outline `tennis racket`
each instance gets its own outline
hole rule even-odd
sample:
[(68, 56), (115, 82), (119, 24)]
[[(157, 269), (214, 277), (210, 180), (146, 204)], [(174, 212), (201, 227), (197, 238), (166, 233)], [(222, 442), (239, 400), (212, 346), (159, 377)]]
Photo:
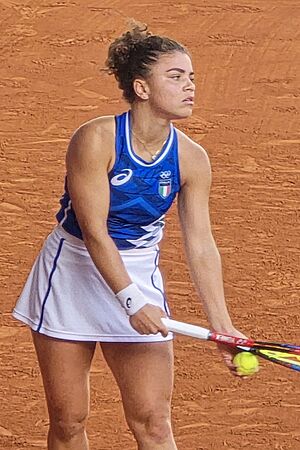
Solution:
[(163, 323), (165, 324), (169, 331), (199, 339), (212, 341), (221, 344), (227, 345), (242, 351), (247, 351), (265, 359), (297, 371), (300, 371), (300, 346), (289, 344), (270, 342), (257, 341), (252, 339), (242, 338), (214, 332), (202, 327), (193, 325), (187, 323), (181, 322), (166, 318), (162, 318)]

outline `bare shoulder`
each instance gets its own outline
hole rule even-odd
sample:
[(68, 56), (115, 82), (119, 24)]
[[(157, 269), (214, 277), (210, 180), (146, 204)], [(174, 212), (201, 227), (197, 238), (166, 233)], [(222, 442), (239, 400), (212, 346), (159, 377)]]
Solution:
[(79, 159), (104, 160), (109, 162), (113, 156), (115, 137), (115, 123), (114, 116), (101, 116), (88, 121), (82, 124), (73, 134), (70, 141), (67, 154), (67, 160), (74, 159), (72, 158)]
[(85, 129), (85, 130), (89, 130), (92, 132), (100, 133), (111, 132), (114, 128), (115, 120), (115, 116), (111, 115), (106, 115), (108, 116), (102, 116), (94, 118), (86, 122), (80, 126), (78, 130)]
[(182, 184), (183, 185), (191, 181), (204, 180), (202, 181), (210, 183), (211, 173), (211, 168), (209, 158), (207, 153), (204, 148), (193, 140), (188, 136), (181, 131), (177, 130), (178, 137), (179, 151), (179, 159), (180, 169)]
[(84, 123), (77, 129), (75, 131), (70, 141), (81, 139), (88, 140), (92, 141), (97, 140), (109, 139), (109, 137), (114, 136), (115, 130), (115, 123), (114, 116), (102, 116), (90, 120)]

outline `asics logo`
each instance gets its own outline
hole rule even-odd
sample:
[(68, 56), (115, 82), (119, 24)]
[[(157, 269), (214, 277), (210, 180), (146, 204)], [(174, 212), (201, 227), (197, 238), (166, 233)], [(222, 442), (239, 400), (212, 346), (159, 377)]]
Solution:
[(129, 310), (131, 308), (132, 304), (132, 300), (129, 296), (126, 300), (126, 306)]
[(119, 186), (124, 184), (129, 181), (132, 176), (133, 172), (131, 169), (123, 169), (120, 174), (116, 175), (110, 180), (111, 184), (115, 186)]
[(160, 178), (165, 179), (167, 179), (171, 177), (171, 171), (169, 170), (165, 171), (160, 172)]

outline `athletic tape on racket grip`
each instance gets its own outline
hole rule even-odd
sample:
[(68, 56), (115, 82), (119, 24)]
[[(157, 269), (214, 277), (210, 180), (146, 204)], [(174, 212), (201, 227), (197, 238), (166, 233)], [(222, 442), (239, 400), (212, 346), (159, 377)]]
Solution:
[(128, 286), (116, 294), (116, 297), (119, 301), (121, 305), (129, 316), (132, 316), (144, 306), (148, 303), (147, 302), (144, 296), (137, 286), (137, 285), (133, 283)]

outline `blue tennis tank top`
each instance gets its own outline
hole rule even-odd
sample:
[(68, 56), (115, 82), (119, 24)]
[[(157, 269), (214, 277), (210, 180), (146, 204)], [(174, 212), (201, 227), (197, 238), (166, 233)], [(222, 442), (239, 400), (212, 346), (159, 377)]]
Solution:
[[(169, 135), (158, 158), (152, 162), (147, 162), (140, 158), (134, 151), (131, 144), (131, 120), (130, 111), (115, 117), (116, 125), (115, 150), (115, 163), (108, 175), (110, 187), (110, 204), (107, 222), (108, 232), (119, 250), (150, 247), (158, 243), (162, 239), (165, 222), (164, 217), (180, 188), (180, 179), (178, 155), (178, 142), (176, 129), (171, 123)], [(67, 232), (81, 239), (82, 235), (72, 204), (68, 191), (66, 177), (65, 184), (65, 192), (60, 201), (61, 207), (56, 216), (57, 220)]]

